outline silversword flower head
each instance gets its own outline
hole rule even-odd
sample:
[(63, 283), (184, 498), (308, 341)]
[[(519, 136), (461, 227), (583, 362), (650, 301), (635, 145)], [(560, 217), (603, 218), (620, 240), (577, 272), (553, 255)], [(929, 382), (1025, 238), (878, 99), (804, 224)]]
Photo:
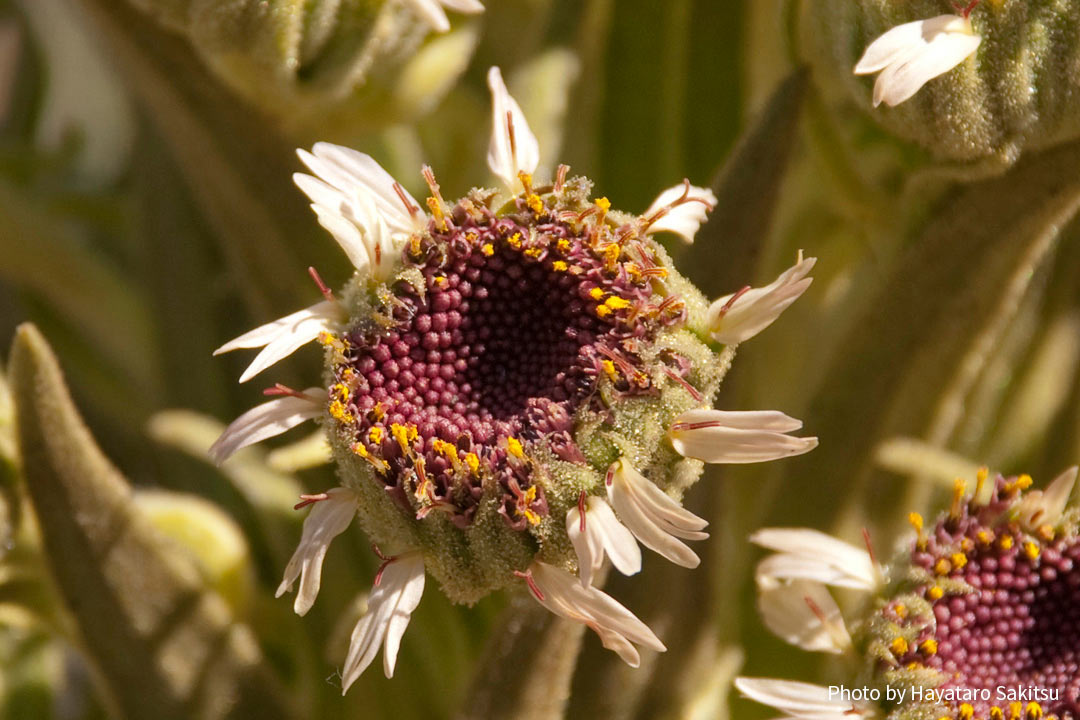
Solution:
[[(929, 526), (918, 513), (908, 516), (915, 532), (887, 568), (880, 568), (870, 553), (809, 530), (764, 530), (751, 539), (781, 552), (764, 560), (758, 568), (759, 603), (768, 626), (787, 640), (806, 649), (847, 654), (859, 660), (862, 671), (852, 676), (849, 686), (876, 688), (878, 700), (855, 708), (861, 714), (898, 720), (1039, 720), (1043, 718), (1076, 718), (1080, 712), (1080, 538), (1077, 508), (1067, 506), (1078, 472), (1074, 467), (1051, 482), (1045, 491), (1030, 491), (1030, 476), (990, 479), (983, 470), (971, 495), (962, 479), (957, 483), (951, 507)], [(790, 707), (792, 697), (811, 703), (824, 700), (818, 687), (778, 680), (742, 679), (740, 687), (746, 696), (798, 716)], [(858, 588), (870, 594), (868, 609), (847, 625), (825, 585)], [(853, 700), (832, 697), (835, 715), (847, 714)], [(799, 537), (802, 561), (790, 550)]]
[(716, 198), (686, 181), (666, 191), (642, 216), (618, 211), (583, 178), (570, 178), (564, 165), (548, 183), (534, 180), (540, 150), (525, 117), (494, 67), (488, 77), (493, 99), (493, 133), (487, 161), (505, 189), (477, 189), (449, 204), (429, 167), (422, 171), (430, 194), (421, 204), (366, 154), (321, 142), (299, 156), (314, 174), (295, 176), (321, 223), (341, 245), (357, 272), (338, 294), (318, 281), (324, 300), (241, 336), (219, 349), (263, 348), (240, 379), (244, 382), (310, 341), (321, 342), (325, 353), (324, 385), (301, 392), (277, 385), (267, 392), (276, 398), (235, 420), (211, 451), (218, 461), (244, 446), (280, 433), (311, 417), (323, 423), (342, 486), (301, 502), (315, 505), (279, 592), (287, 592), (298, 579), (297, 612), (310, 609), (320, 582), (320, 564), (330, 541), (355, 516), (377, 546), (398, 551), (385, 559), (343, 673), (346, 687), (369, 665), (382, 643), (387, 674), (428, 572), (454, 601), (470, 603), (501, 587), (527, 588), (547, 609), (593, 628), (604, 644), (633, 665), (640, 661), (638, 646), (662, 652), (663, 644), (635, 616), (590, 583), (607, 558), (628, 575), (641, 568), (640, 543), (678, 564), (693, 568), (699, 559), (684, 541), (703, 540), (707, 523), (680, 506), (679, 499), (708, 462), (759, 462), (807, 452), (817, 439), (791, 436), (802, 424), (778, 412), (713, 411), (710, 404), (732, 355), (709, 337), (708, 302), (675, 268), (654, 234), (668, 231), (690, 240)]

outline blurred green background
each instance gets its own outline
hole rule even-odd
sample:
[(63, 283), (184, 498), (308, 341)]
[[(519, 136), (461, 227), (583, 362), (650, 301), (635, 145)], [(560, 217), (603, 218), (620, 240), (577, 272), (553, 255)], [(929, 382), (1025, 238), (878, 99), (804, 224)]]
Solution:
[[(94, 441), (137, 492), (131, 499), (79, 430), (42, 340), (25, 330), (9, 363), (10, 395), (43, 423), (17, 448), (8, 387), (0, 388), (0, 537), (0, 717), (725, 718), (734, 673), (821, 680), (835, 669), (770, 637), (755, 616), (749, 532), (763, 525), (807, 525), (856, 539), (864, 525), (886, 555), (909, 510), (933, 511), (957, 476), (982, 464), (1046, 480), (1080, 456), (1080, 250), (1073, 215), (1080, 200), (1080, 146), (1069, 144), (1024, 156), (1008, 169), (950, 165), (885, 133), (856, 101), (831, 94), (833, 65), (813, 57), (803, 39), (827, 3), (763, 0), (490, 0), (483, 16), (457, 16), (448, 35), (429, 34), (396, 5), (369, 0), (0, 0), (0, 338), (31, 320), (51, 346)], [(296, 149), (325, 139), (370, 152), (415, 194), (421, 192), (420, 164), (433, 166), (447, 198), (492, 181), (484, 163), (491, 111), (483, 78), (490, 65), (501, 66), (542, 144), (542, 169), (566, 162), (622, 210), (641, 212), (660, 190), (687, 178), (714, 187), (721, 202), (693, 246), (671, 247), (685, 273), (712, 297), (769, 281), (802, 250), (820, 258), (811, 290), (769, 330), (740, 349), (717, 405), (729, 409), (778, 409), (803, 419), (822, 446), (806, 457), (756, 467), (712, 468), (687, 497), (688, 507), (712, 520), (712, 537), (693, 573), (647, 556), (641, 577), (613, 577), (605, 589), (657, 630), (670, 651), (631, 671), (588, 636), (575, 663), (577, 637), (516, 598), (490, 597), (474, 608), (452, 607), (432, 588), (413, 617), (393, 680), (369, 670), (343, 699), (336, 673), (377, 563), (358, 529), (343, 535), (329, 553), (319, 602), (302, 620), (272, 594), (298, 537), (303, 514), (290, 509), (298, 494), (336, 485), (331, 468), (312, 464), (319, 441), (292, 436), (214, 469), (204, 455), (221, 426), (260, 400), (260, 387), (236, 385), (245, 358), (209, 354), (228, 338), (315, 301), (308, 265), (336, 286), (352, 269), (291, 182)], [(201, 598), (176, 626), (188, 639), (171, 662), (120, 665), (127, 641), (144, 653), (149, 632), (127, 632), (99, 599), (113, 592), (139, 606), (139, 568), (161, 561), (180, 595)], [(106, 507), (147, 526), (108, 557), (58, 554), (58, 539), (96, 541), (90, 518)], [(79, 505), (35, 520), (24, 483), (97, 483)], [(278, 367), (274, 379), (298, 387), (318, 374), (319, 352), (301, 351)], [(169, 704), (157, 690), (187, 673), (183, 702)], [(733, 699), (735, 713), (762, 717), (764, 709)]]

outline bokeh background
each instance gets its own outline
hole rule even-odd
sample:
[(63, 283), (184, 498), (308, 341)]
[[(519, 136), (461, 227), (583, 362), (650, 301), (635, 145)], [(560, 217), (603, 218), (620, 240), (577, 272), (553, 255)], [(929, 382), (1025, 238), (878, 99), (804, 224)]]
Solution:
[[(869, 80), (853, 94), (820, 27), (835, 3), (786, 0), (490, 0), (481, 16), (453, 16), (449, 34), (430, 33), (400, 4), (369, 0), (0, 0), (0, 339), (32, 320), (52, 348), (94, 442), (72, 428), (62, 390), (12, 372), (0, 389), (0, 718), (137, 718), (725, 718), (763, 716), (764, 710), (727, 695), (735, 673), (826, 680), (830, 665), (771, 639), (755, 614), (749, 532), (764, 525), (806, 525), (855, 540), (868, 528), (880, 555), (887, 556), (910, 509), (933, 513), (959, 476), (973, 477), (976, 467), (1031, 472), (1039, 485), (1080, 457), (1080, 249), (1072, 217), (1080, 200), (1080, 147), (1069, 143), (961, 164), (892, 136), (869, 110)], [(291, 510), (298, 494), (336, 485), (315, 437), (290, 436), (215, 468), (204, 453), (223, 425), (259, 400), (261, 387), (236, 385), (245, 358), (210, 356), (227, 338), (315, 301), (308, 265), (337, 286), (352, 269), (291, 182), (296, 149), (324, 139), (370, 152), (415, 194), (422, 195), (421, 163), (431, 164), (448, 199), (492, 180), (484, 163), (491, 114), (483, 76), (492, 64), (501, 67), (541, 142), (543, 169), (565, 161), (621, 209), (642, 212), (660, 190), (684, 179), (715, 188), (720, 204), (692, 246), (671, 246), (683, 271), (712, 297), (769, 281), (802, 251), (819, 258), (812, 289), (771, 328), (741, 348), (717, 404), (728, 409), (777, 409), (803, 419), (822, 446), (806, 457), (755, 467), (712, 467), (687, 497), (688, 507), (713, 521), (701, 568), (691, 572), (647, 555), (641, 578), (612, 577), (606, 588), (661, 635), (670, 651), (631, 671), (589, 635), (577, 654), (578, 637), (519, 598), (489, 597), (473, 608), (453, 607), (432, 587), (411, 621), (393, 680), (372, 667), (343, 699), (336, 673), (378, 561), (354, 528), (329, 551), (319, 602), (305, 619), (271, 596), (299, 536), (303, 513)], [(70, 513), (36, 514), (25, 489), (53, 454), (93, 457), (95, 443), (134, 489), (124, 509), (168, 543), (116, 550), (86, 567), (42, 537), (78, 538), (78, 514), (94, 512), (94, 474), (87, 472), (88, 504)], [(169, 564), (214, 611), (185, 611), (151, 628), (126, 628), (96, 600), (110, 592), (138, 607), (157, 563)], [(114, 650), (166, 646), (170, 635), (185, 637), (169, 658), (120, 668), (100, 646), (103, 627)], [(38, 448), (15, 442), (13, 398), (41, 405)], [(319, 352), (310, 349), (282, 362), (274, 379), (298, 387), (319, 372)], [(23, 330), (24, 362), (48, 380), (48, 350)], [(183, 702), (162, 699), (177, 677), (185, 677)]]

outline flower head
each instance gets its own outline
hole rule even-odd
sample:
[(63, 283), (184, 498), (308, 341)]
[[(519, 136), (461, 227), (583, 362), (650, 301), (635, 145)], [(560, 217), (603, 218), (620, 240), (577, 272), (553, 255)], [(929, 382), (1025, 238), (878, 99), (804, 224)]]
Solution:
[(728, 358), (708, 347), (707, 300), (680, 275), (653, 234), (668, 229), (690, 239), (714, 201), (711, 194), (685, 182), (642, 216), (618, 211), (583, 178), (568, 178), (565, 165), (548, 184), (534, 181), (540, 150), (524, 115), (494, 67), (487, 77), (493, 98), (493, 132), (487, 160), (505, 190), (475, 190), (453, 203), (445, 201), (431, 168), (422, 171), (431, 194), (420, 204), (369, 156), (322, 142), (300, 158), (315, 175), (296, 175), (320, 222), (339, 242), (357, 272), (338, 294), (317, 280), (324, 301), (244, 335), (219, 349), (262, 348), (244, 381), (314, 339), (325, 353), (324, 388), (301, 393), (279, 386), (270, 392), (284, 396), (242, 416), (224, 432), (213, 453), (219, 461), (243, 445), (278, 434), (306, 418), (319, 416), (333, 451), (342, 488), (318, 498), (281, 590), (300, 578), (297, 609), (304, 612), (314, 599), (326, 546), (354, 515), (379, 546), (406, 549), (387, 561), (356, 634), (344, 675), (346, 685), (369, 664), (382, 641), (389, 674), (402, 632), (429, 572), (453, 600), (468, 603), (504, 587), (528, 588), (552, 612), (587, 625), (630, 664), (639, 662), (638, 646), (663, 651), (657, 636), (619, 604), (590, 584), (607, 557), (627, 575), (640, 569), (639, 542), (682, 566), (695, 567), (699, 558), (683, 541), (704, 539), (706, 521), (680, 507), (679, 496), (709, 462), (753, 462), (806, 452), (817, 440), (790, 436), (802, 424), (780, 413), (724, 413), (709, 409)]
[[(1025, 492), (1033, 482), (1029, 476), (989, 478), (981, 471), (974, 493), (966, 494), (966, 484), (959, 480), (951, 507), (929, 526), (914, 512), (909, 518), (916, 532), (883, 573), (863, 551), (809, 530), (767, 530), (751, 538), (782, 553), (765, 559), (758, 568), (759, 600), (768, 625), (786, 639), (806, 649), (856, 654), (864, 667), (858, 685), (866, 679), (889, 701), (858, 708), (860, 714), (897, 720), (924, 718), (1005, 720), (1076, 717), (1080, 707), (1080, 623), (1076, 620), (1080, 601), (1080, 541), (1076, 510), (1065, 507), (1077, 474), (1074, 467), (1052, 482), (1045, 491)], [(802, 717), (785, 704), (794, 698), (807, 708), (825, 699), (820, 688), (799, 683), (743, 679), (739, 686), (747, 696)], [(825, 585), (859, 588), (872, 594), (868, 607), (855, 622), (845, 624)]]
[(880, 73), (874, 85), (873, 102), (875, 106), (883, 102), (892, 107), (910, 98), (928, 81), (953, 69), (976, 51), (981, 43), (981, 37), (975, 33), (967, 16), (941, 15), (936, 17), (907, 23), (894, 27), (870, 44), (854, 69), (856, 75)]

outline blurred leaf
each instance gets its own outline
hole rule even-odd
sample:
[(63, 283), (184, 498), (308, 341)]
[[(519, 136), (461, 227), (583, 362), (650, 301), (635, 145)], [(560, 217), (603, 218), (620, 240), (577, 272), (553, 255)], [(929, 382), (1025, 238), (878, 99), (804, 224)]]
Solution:
[(31, 324), (19, 327), (11, 353), (11, 379), (16, 402), (20, 448), (27, 472), (27, 485), (40, 524), (45, 554), (60, 591), (77, 621), (87, 654), (94, 659), (121, 714), (130, 720), (161, 718), (287, 717), (286, 708), (262, 665), (259, 650), (248, 628), (234, 623), (222, 599), (205, 588), (190, 561), (170, 549), (132, 502), (129, 485), (98, 449), (70, 400), (58, 363), (41, 335)]

